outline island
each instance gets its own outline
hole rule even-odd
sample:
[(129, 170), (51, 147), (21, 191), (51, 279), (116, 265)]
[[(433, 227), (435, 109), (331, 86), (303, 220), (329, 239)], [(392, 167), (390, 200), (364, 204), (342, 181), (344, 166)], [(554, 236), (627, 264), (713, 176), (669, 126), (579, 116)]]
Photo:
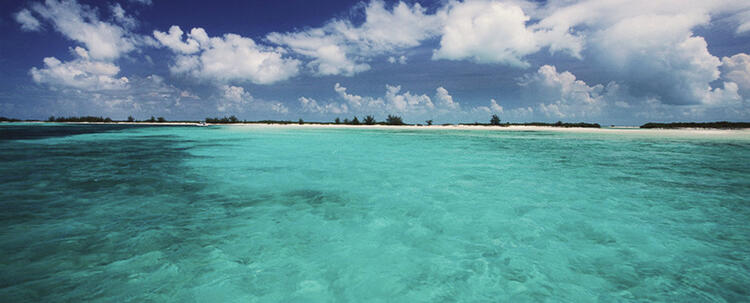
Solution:
[(741, 129), (750, 128), (750, 122), (737, 122), (719, 121), (717, 122), (684, 122), (662, 123), (654, 123), (652, 122), (641, 125), (640, 128), (649, 129), (653, 129), (657, 128), (664, 129), (695, 128), (718, 129)]

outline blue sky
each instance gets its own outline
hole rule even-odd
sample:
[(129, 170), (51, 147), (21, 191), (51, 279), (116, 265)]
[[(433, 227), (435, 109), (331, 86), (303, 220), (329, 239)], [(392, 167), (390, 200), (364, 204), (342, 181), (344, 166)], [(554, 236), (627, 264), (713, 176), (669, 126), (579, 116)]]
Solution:
[(47, 1), (5, 1), (1, 3), (0, 84), (0, 116), (43, 119), (50, 115), (99, 115), (113, 118), (163, 116), (173, 120), (235, 115), (246, 120), (279, 119), (318, 121), (373, 114), (381, 121), (387, 114), (396, 114), (415, 124), (431, 118), (438, 123), (487, 121), (493, 113), (510, 122), (551, 121), (578, 121), (634, 125), (649, 121), (750, 121), (750, 1), (551, 1), (545, 2), (515, 1), (170, 1), (148, 0), (112, 1)]

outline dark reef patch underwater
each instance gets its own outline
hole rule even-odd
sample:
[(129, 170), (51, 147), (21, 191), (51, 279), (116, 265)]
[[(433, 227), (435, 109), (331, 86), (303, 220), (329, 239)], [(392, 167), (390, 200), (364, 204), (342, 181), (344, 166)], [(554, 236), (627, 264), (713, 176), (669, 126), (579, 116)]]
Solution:
[(0, 302), (130, 301), (263, 301), (381, 301), (410, 302), (465, 301), (717, 301), (749, 301), (750, 293), (750, 139), (690, 138), (554, 132), (427, 130), (423, 131), (222, 126), (205, 128), (157, 126), (0, 124), (0, 270)]

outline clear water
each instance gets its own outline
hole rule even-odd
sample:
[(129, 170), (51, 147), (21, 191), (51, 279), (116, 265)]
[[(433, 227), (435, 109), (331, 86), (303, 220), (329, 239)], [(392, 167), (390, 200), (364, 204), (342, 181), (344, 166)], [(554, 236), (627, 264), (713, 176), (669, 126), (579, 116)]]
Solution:
[(625, 135), (490, 131), (323, 129), (243, 127), (139, 127), (1, 124), (0, 135), (0, 301), (207, 302), (367, 302), (618, 301), (749, 301), (750, 295), (750, 138), (692, 138)]

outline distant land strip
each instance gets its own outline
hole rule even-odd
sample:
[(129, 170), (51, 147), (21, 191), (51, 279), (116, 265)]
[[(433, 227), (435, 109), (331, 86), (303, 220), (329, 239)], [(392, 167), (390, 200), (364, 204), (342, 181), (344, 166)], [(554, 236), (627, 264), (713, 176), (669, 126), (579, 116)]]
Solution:
[[(168, 120), (162, 117), (139, 120), (130, 117), (126, 120), (114, 120), (108, 117), (92, 116), (50, 117), (46, 120), (8, 118), (0, 116), (0, 122), (54, 122), (77, 123), (185, 123), (232, 124), (274, 124), (287, 125), (291, 124), (330, 125), (407, 125), (428, 126), (432, 125), (432, 120), (428, 120), (423, 124), (419, 123), (413, 124), (404, 123), (401, 117), (390, 115), (383, 121), (376, 121), (373, 116), (366, 116), (360, 121), (356, 116), (351, 120), (347, 118), (343, 120), (337, 118), (333, 121), (327, 122), (311, 122), (300, 119), (296, 121), (286, 120), (260, 120), (254, 121), (240, 120), (234, 116), (219, 118), (207, 118), (202, 121), (192, 120)], [(651, 122), (641, 125), (640, 128), (647, 129), (672, 129), (687, 128), (710, 129), (745, 129), (750, 128), (750, 122), (738, 122), (719, 121), (715, 122), (685, 122), (657, 123)], [(457, 125), (478, 126), (529, 126), (575, 128), (601, 128), (601, 124), (584, 122), (570, 123), (559, 121), (555, 123), (537, 122), (515, 123), (506, 122), (500, 123), (498, 116), (493, 116), (489, 123), (474, 122), (470, 123), (444, 123), (443, 126)]]
[(737, 129), (750, 128), (750, 122), (736, 122), (721, 121), (717, 122), (684, 122), (662, 123), (647, 123), (639, 127), (642, 128), (647, 129), (660, 128), (665, 129), (688, 128), (702, 128), (725, 129)]

